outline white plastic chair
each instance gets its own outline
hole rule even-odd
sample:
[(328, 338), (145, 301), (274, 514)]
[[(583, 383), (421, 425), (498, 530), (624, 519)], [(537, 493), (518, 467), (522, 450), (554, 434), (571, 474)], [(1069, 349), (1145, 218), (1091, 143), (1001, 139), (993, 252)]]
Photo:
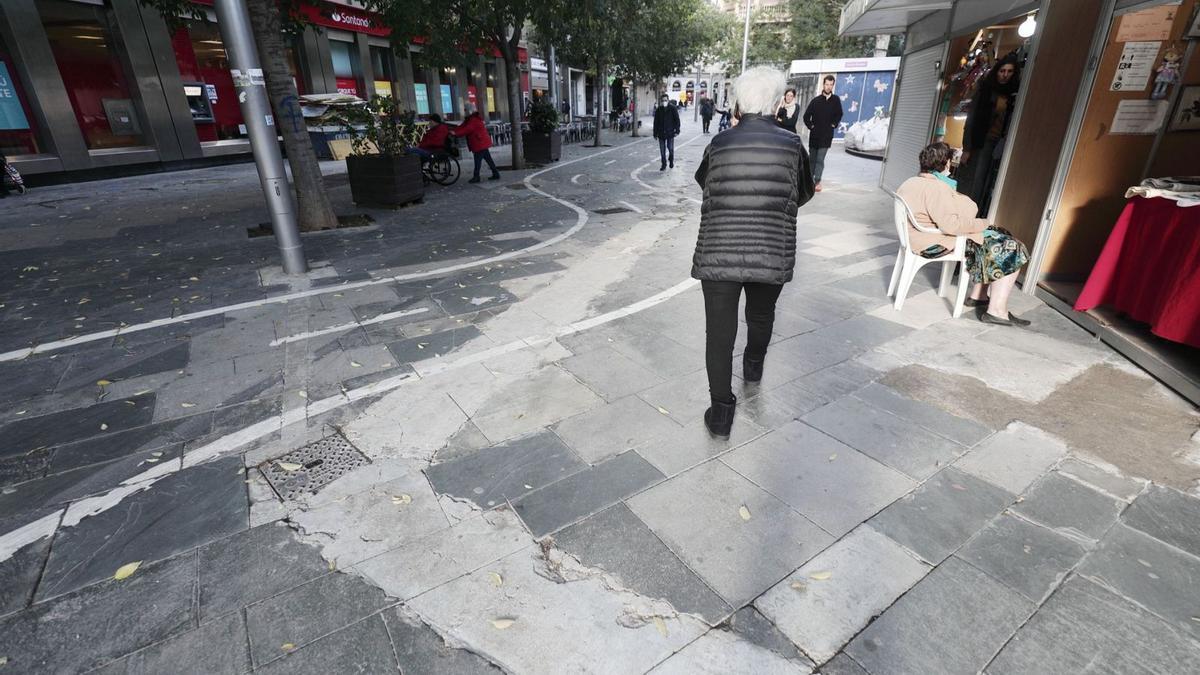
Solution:
[(959, 265), (959, 280), (953, 314), (954, 319), (961, 316), (970, 280), (966, 265), (966, 236), (956, 236), (954, 248), (944, 255), (936, 258), (925, 258), (912, 250), (909, 237), (909, 225), (922, 232), (942, 234), (937, 228), (923, 226), (916, 219), (911, 209), (900, 196), (893, 193), (894, 201), (894, 219), (900, 241), (900, 247), (888, 290), (888, 297), (895, 295), (894, 310), (900, 311), (913, 280), (923, 266), (930, 263), (942, 263), (942, 271), (938, 291), (939, 297), (948, 297), (949, 288), (953, 279), (955, 264)]

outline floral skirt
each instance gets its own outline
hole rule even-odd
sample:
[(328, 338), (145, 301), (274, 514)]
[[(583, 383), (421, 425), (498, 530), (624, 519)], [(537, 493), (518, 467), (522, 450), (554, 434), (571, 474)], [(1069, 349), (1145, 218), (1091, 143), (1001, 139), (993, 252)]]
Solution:
[(973, 283), (985, 282), (989, 283), (1019, 271), (1029, 260), (1026, 246), (1005, 229), (993, 225), (983, 231), (984, 244), (980, 245), (972, 240), (967, 241), (966, 255), (967, 267)]

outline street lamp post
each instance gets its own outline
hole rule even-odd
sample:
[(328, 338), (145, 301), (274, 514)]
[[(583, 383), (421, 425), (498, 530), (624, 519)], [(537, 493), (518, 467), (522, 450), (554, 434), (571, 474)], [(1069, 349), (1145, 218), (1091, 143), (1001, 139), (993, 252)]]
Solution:
[(751, 0), (746, 0), (744, 32), (743, 49), (741, 69), (744, 73), (747, 63), (750, 26)]

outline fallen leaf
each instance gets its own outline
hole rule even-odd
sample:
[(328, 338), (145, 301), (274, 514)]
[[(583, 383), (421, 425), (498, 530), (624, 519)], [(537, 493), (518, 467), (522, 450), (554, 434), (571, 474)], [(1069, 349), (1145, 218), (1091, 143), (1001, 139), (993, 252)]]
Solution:
[(284, 643), (281, 647), (282, 650), (289, 652), (295, 650), (296, 646), (292, 643)]
[(302, 390), (298, 392), (298, 394), (301, 398), (306, 399), (308, 398), (308, 394), (306, 391)]
[(952, 483), (951, 486), (953, 489), (961, 491), (965, 491), (968, 489), (960, 484)]
[(836, 460), (837, 456), (836, 452), (832, 454), (828, 457), (828, 461), (832, 462), (832, 461)]
[(664, 637), (668, 636), (668, 630), (665, 622), (662, 617), (658, 616), (653, 617), (654, 624), (659, 633)]
[(494, 627), (499, 630), (504, 630), (510, 628), (515, 623), (515, 619), (509, 618), (498, 618), (491, 621), (491, 622)]
[(741, 518), (745, 521), (749, 521), (751, 518), (751, 514), (748, 508), (743, 504), (739, 509), (739, 514)]
[(108, 429), (108, 425), (105, 423), (101, 423), (100, 425), (100, 429), (103, 431)]
[(104, 379), (101, 379), (96, 382), (97, 385), (102, 387), (107, 386), (112, 384), (112, 382), (108, 380)]
[(801, 581), (795, 581), (790, 584), (790, 587), (794, 590), (804, 592), (807, 588), (807, 584)]
[(152, 458), (153, 457), (160, 457), (164, 454), (163, 451), (156, 451), (151, 453)]
[(832, 573), (827, 571), (823, 571), (821, 572), (816, 572), (809, 575), (810, 579), (821, 581), (830, 579), (832, 577)]
[(8, 661), (8, 657), (6, 656), (0, 656), (0, 667), (2, 667), (6, 665)]
[(28, 411), (26, 410), (22, 410), (18, 411), (14, 414), (18, 416), (27, 414)]
[(664, 408), (660, 406), (657, 406), (656, 408), (658, 412), (659, 412), (664, 415), (670, 415), (669, 411)]
[(191, 408), (196, 407), (196, 403), (185, 402), (181, 403), (181, 407), (186, 408)]
[(352, 367), (357, 368), (362, 367), (362, 364), (359, 363), (355, 361), (351, 361), (350, 364)]
[(500, 587), (503, 583), (503, 579), (501, 575), (495, 572), (489, 572), (488, 577), (494, 587)]
[(524, 484), (524, 488), (527, 489), (533, 489), (531, 485), (528, 484)]
[(127, 578), (134, 574), (136, 570), (140, 567), (141, 561), (137, 561), (121, 566), (115, 573), (113, 578), (116, 580), (122, 580)]
[(406, 494), (402, 494), (391, 497), (393, 504), (398, 505), (406, 505), (411, 503), (412, 499), (410, 495)]
[(285, 471), (292, 472), (299, 470), (303, 468), (301, 464), (286, 462), (277, 462), (276, 466)]
[(144, 462), (149, 463), (156, 463), (160, 461), (158, 458), (154, 458), (152, 457), (144, 460)]

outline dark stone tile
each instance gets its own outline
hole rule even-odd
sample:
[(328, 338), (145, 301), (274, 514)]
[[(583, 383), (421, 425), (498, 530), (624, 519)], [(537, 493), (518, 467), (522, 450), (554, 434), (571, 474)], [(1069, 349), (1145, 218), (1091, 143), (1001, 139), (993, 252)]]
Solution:
[(212, 424), (212, 417), (208, 412), (197, 415), (170, 420), (99, 437), (62, 445), (54, 450), (48, 466), (48, 473), (58, 473), (81, 467), (102, 463), (136, 454), (159, 450), (210, 433)]
[(174, 344), (168, 343), (155, 345), (153, 349), (129, 350), (118, 348), (74, 356), (70, 367), (58, 385), (56, 390), (65, 391), (76, 388), (94, 386), (97, 381), (106, 380), (114, 382), (184, 368), (189, 363), (190, 341), (181, 341)]
[(7, 669), (17, 673), (79, 672), (100, 666), (111, 660), (194, 627), (195, 556), (186, 555), (156, 564), (143, 565), (133, 576), (121, 581), (109, 580), (64, 597), (41, 603), (0, 621), (0, 654), (8, 658)]
[(1116, 520), (1124, 507), (1125, 503), (1089, 487), (1056, 471), (1045, 476), (1025, 495), (1023, 501), (1013, 507), (1014, 511), (1029, 519), (1051, 528), (1092, 539), (1099, 539)]
[(129, 496), (112, 508), (59, 531), (38, 594), (39, 602), (108, 578), (121, 566), (129, 562), (159, 560), (246, 529), (250, 513), (240, 457), (234, 456), (193, 467), (168, 475), (141, 492)]
[(954, 416), (928, 404), (907, 398), (890, 388), (877, 383), (871, 383), (854, 393), (855, 397), (875, 407), (915, 423), (937, 434), (967, 447), (972, 447), (991, 434), (992, 430), (971, 420)]
[(452, 329), (390, 343), (386, 346), (399, 363), (411, 363), (447, 355), (464, 344), (481, 336), (481, 331), (473, 325), (468, 325), (464, 327)]
[(871, 675), (845, 653), (839, 653), (839, 654), (818, 669), (819, 675)]
[(728, 619), (728, 626), (731, 631), (752, 643), (776, 653), (790, 660), (798, 662), (808, 668), (813, 668), (813, 662), (768, 619), (752, 606), (746, 606), (739, 610)]
[(0, 458), (0, 487), (8, 486), (42, 477), (46, 474), (51, 459), (52, 451), (47, 449), (37, 449), (14, 457)]
[(428, 467), (425, 472), (435, 490), (459, 499), (466, 499), (485, 509), (513, 500), (584, 469), (588, 466), (554, 433), (545, 430), (465, 455)]
[(1146, 492), (1137, 497), (1130, 508), (1121, 517), (1127, 525), (1194, 555), (1200, 556), (1200, 499), (1166, 487), (1151, 485)]
[[(223, 328), (225, 323), (224, 315), (213, 315), (158, 327), (118, 335), (114, 340), (114, 346), (134, 350), (147, 345), (156, 345), (170, 341), (177, 341)], [(145, 313), (147, 318), (155, 318), (159, 316), (146, 314), (149, 310), (137, 313), (141, 315)]]
[[(46, 537), (18, 549), (11, 557), (0, 561), (0, 617), (21, 610), (31, 602), (39, 579), (50, 550), (52, 537)], [(55, 513), (56, 509), (44, 508), (16, 517), (0, 518), (0, 533), (8, 533)]]
[(678, 611), (699, 615), (712, 626), (718, 623), (733, 610), (693, 572), (639, 519), (623, 504), (619, 503), (557, 533), (553, 539), (558, 547), (576, 557), (587, 566), (601, 568), (620, 579), (621, 585), (642, 595), (666, 600)]
[(227, 407), (219, 408), (213, 411), (211, 433), (215, 435), (222, 435), (242, 429), (282, 413), (282, 396), (268, 396)]
[(440, 675), (447, 672), (456, 675), (500, 675), (503, 671), (477, 654), (466, 649), (450, 647), (436, 632), (417, 617), (398, 606), (385, 610), (382, 615), (400, 663), (400, 671), (406, 675)]
[[(53, 392), (58, 382), (69, 366), (69, 359), (50, 359), (46, 356), (36, 356), (28, 360), (0, 364), (0, 377), (4, 378), (5, 385), (0, 388), (0, 406), (8, 406), (22, 401)], [(22, 344), (13, 346), (14, 350), (27, 345)]]
[(155, 394), (151, 393), (140, 396), (101, 402), (84, 408), (66, 410), (12, 422), (0, 429), (0, 438), (5, 438), (5, 446), (0, 451), (0, 457), (11, 457), (27, 453), (38, 448), (51, 447), (70, 442), (114, 433), (148, 424), (152, 421), (155, 404)]
[(199, 549), (199, 616), (203, 622), (290, 589), (326, 573), (328, 567), (315, 548), (299, 542), (290, 528), (276, 523), (268, 523), (214, 542)]
[(408, 364), (399, 366), (391, 367), (375, 372), (361, 375), (343, 380), (340, 385), (346, 389), (344, 390), (350, 391), (394, 377), (406, 374), (410, 374), (414, 371)]
[(537, 538), (601, 510), (663, 479), (664, 475), (634, 451), (629, 451), (588, 468), (531, 493), (514, 502), (514, 509)]
[(268, 599), (248, 606), (246, 613), (253, 662), (257, 668), (285, 654), (283, 645), (290, 644), (301, 647), (323, 636), (328, 635), (375, 613), (393, 603), (383, 592), (357, 577), (341, 573), (332, 573)]
[(1082, 544), (1004, 512), (974, 539), (961, 549), (957, 555), (1020, 593), (1033, 602), (1040, 603), (1084, 556), (1086, 552)]
[[(256, 669), (255, 673), (298, 675), (327, 675), (331, 673), (400, 673), (388, 633), (381, 616), (376, 615), (328, 635), (281, 658)], [(285, 655), (285, 651), (276, 646), (277, 653)]]
[(516, 296), (497, 285), (478, 285), (459, 288), (455, 288), (434, 293), (432, 297), (447, 314), (452, 316), (476, 312), (485, 309), (513, 303), (517, 300)]
[(247, 636), (244, 619), (240, 613), (233, 613), (198, 628), (150, 646), (109, 664), (96, 672), (102, 675), (154, 675), (162, 673), (201, 672), (214, 675), (224, 674), (235, 675), (249, 671), (250, 667)]

